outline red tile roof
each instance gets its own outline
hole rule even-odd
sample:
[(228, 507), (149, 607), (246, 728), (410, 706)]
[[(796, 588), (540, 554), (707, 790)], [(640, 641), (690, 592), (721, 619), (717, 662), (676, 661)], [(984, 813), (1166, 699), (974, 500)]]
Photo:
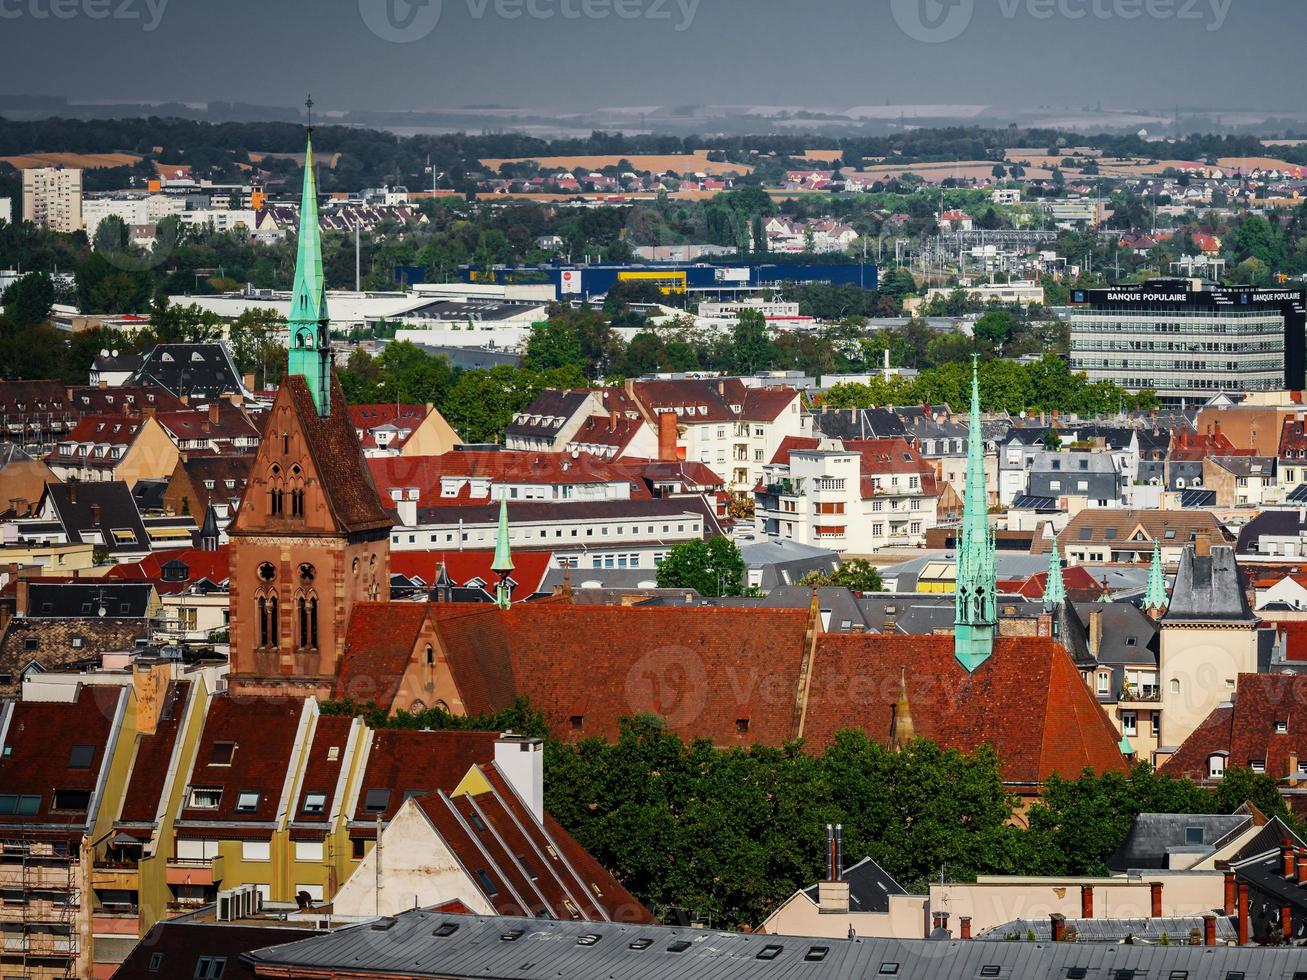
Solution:
[(482, 479), (497, 484), (559, 485), (564, 484), (631, 484), (631, 498), (649, 497), (642, 485), (635, 485), (628, 474), (610, 463), (590, 454), (582, 454), (504, 450), (500, 451), (455, 451), (438, 456), (388, 457), (373, 457), (366, 460), (378, 489), (379, 498), (385, 507), (394, 507), (390, 489), (418, 488), (418, 506), (424, 508), (464, 503), (482, 505), (487, 503), (488, 497), (472, 498), (465, 486), (456, 498), (441, 495), (441, 482), (443, 478)]
[[(1063, 569), (1063, 579), (1069, 598), (1076, 602), (1083, 601), (1095, 601), (1101, 597), (1106, 587), (1091, 574), (1084, 565), (1073, 565)], [(1019, 578), (998, 581), (997, 586), (999, 592), (1011, 595), (1017, 595), (1030, 599), (1042, 599), (1047, 586), (1048, 572), (1041, 572), (1023, 579)]]
[[(490, 550), (472, 551), (392, 551), (390, 558), (390, 573), (418, 579), (429, 589), (436, 580), (442, 563), (448, 576), (456, 586), (464, 586), (477, 579), (488, 585), (497, 581), (499, 577), (489, 568), (493, 564), (494, 552)], [(549, 570), (552, 559), (552, 551), (528, 551), (514, 549), (513, 554), (514, 570), (510, 579), (518, 585), (513, 591), (514, 597), (523, 598), (544, 591), (544, 580)]]
[[(269, 824), (276, 819), (282, 791), (289, 771), (304, 702), (298, 699), (235, 698), (231, 694), (217, 697), (211, 701), (194, 764), (186, 784), (190, 787), (221, 789), (221, 797), (217, 809), (192, 807), (189, 799), (183, 801), (181, 821), (219, 822), (230, 825), (248, 823)], [(258, 793), (257, 805), (248, 812), (237, 811), (238, 798), (243, 793)], [(225, 751), (214, 752), (216, 743), (233, 743), (229, 764), (223, 764)]]
[[(150, 581), (160, 594), (178, 594), (201, 580), (207, 580), (221, 587), (230, 579), (229, 546), (224, 544), (211, 552), (196, 548), (151, 553), (138, 562), (113, 565), (105, 574), (105, 578), (133, 581)], [(168, 580), (164, 579), (163, 566), (178, 560), (187, 566), (188, 574), (184, 581)]]
[[(345, 398), (334, 372), (331, 381), (331, 415), (319, 417), (305, 378), (288, 373), (284, 374), (277, 398), (287, 397), (297, 417), (329, 508), (339, 526), (350, 533), (391, 528), (392, 522), (381, 505), (370, 471), (366, 467), (356, 434), (345, 412)], [(241, 516), (249, 510), (242, 504), (235, 524), (240, 527)]]
[[(1287, 775), (1291, 755), (1307, 762), (1307, 675), (1245, 673), (1238, 676), (1232, 706), (1217, 706), (1161, 767), (1161, 771), (1199, 781), (1207, 781), (1209, 757), (1215, 753), (1228, 752), (1227, 766), (1248, 767), (1253, 760), (1264, 762), (1266, 775), (1279, 779)], [(1277, 733), (1276, 728), (1278, 722), (1285, 722), (1286, 732)]]
[(1284, 419), (1278, 451), (1280, 459), (1302, 459), (1307, 453), (1307, 423), (1296, 420), (1292, 415)]
[(587, 446), (592, 445), (609, 447), (619, 456), (646, 425), (644, 419), (632, 419), (619, 415), (615, 420), (610, 416), (589, 416), (569, 441), (569, 445)]
[(140, 736), (130, 778), (124, 796), (124, 800), (116, 825), (131, 824), (152, 826), (158, 814), (178, 735), (185, 718), (191, 687), (190, 681), (169, 682), (163, 697), (159, 720), (154, 733)]
[(828, 745), (839, 729), (858, 728), (887, 743), (904, 664), (913, 722), (917, 735), (968, 753), (990, 743), (1001, 758), (1005, 782), (1028, 784), (1042, 782), (1055, 773), (1072, 778), (1087, 767), (1099, 772), (1126, 770), (1126, 764), (1117, 747), (1118, 735), (1064, 649), (1051, 639), (1030, 637), (996, 638), (994, 654), (971, 675), (955, 660), (951, 635), (910, 636), (867, 634), (825, 634), (819, 638), (804, 736), (813, 747)]
[[(293, 808), (289, 816), (293, 824), (319, 825), (325, 832), (337, 803), (336, 795), (340, 774), (346, 760), (347, 741), (354, 719), (344, 716), (320, 716), (316, 722), (298, 798), (292, 801)], [(310, 793), (324, 793), (325, 799), (321, 813), (306, 813), (304, 809), (305, 797)]]
[(408, 436), (392, 438), (385, 443), (386, 449), (397, 449), (403, 446), (414, 430), (424, 421), (431, 410), (426, 405), (398, 403), (360, 404), (348, 406), (349, 418), (356, 431), (361, 433), (360, 442), (365, 449), (378, 447), (374, 430), (387, 426), (410, 430)]
[[(455, 730), (424, 731), (399, 729), (380, 729), (373, 732), (365, 770), (360, 781), (357, 803), (351, 818), (364, 826), (374, 823), (378, 816), (389, 822), (408, 795), (418, 790), (423, 794), (439, 790), (452, 791), (474, 765), (492, 762), (498, 733)], [(370, 789), (386, 790), (390, 793), (384, 811), (372, 812), (365, 807)]]
[(785, 436), (782, 440), (770, 463), (776, 465), (789, 465), (791, 453), (796, 450), (816, 450), (820, 445), (820, 438), (811, 437)]
[[(89, 812), (54, 809), (56, 791), (86, 792), (94, 796), (102, 769), (106, 764), (115, 717), (125, 692), (120, 686), (83, 686), (73, 702), (14, 701), (0, 756), (0, 786), (4, 795), (38, 798), (32, 813), (19, 812), (0, 815), (0, 828), (26, 828), (33, 825), (66, 827), (71, 831), (89, 826)], [(79, 745), (91, 746), (90, 761), (83, 767), (71, 767), (73, 748)], [(33, 829), (33, 836), (44, 836)], [(15, 836), (11, 829), (5, 836)]]
[(202, 440), (225, 442), (237, 439), (257, 440), (261, 433), (241, 409), (225, 401), (218, 401), (218, 420), (214, 423), (208, 411), (186, 410), (156, 413), (155, 418), (175, 442)]
[(633, 383), (634, 396), (648, 415), (655, 416), (661, 411), (674, 411), (678, 408), (694, 407), (694, 415), (681, 415), (680, 420), (688, 425), (742, 420), (755, 421), (773, 421), (791, 405), (799, 394), (795, 389), (786, 387), (746, 387), (738, 378), (637, 381)]
[(349, 621), (343, 657), (339, 665), (334, 696), (338, 699), (350, 699), (362, 703), (373, 702), (382, 709), (389, 711), (413, 656), (420, 632), (427, 616), (428, 604), (424, 602), (355, 602)]

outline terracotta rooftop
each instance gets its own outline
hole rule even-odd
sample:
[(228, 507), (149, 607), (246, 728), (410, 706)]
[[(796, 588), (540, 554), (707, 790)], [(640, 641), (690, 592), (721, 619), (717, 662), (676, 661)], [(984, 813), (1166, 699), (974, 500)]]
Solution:
[(381, 819), (389, 821), (407, 798), (441, 790), (452, 792), (473, 765), (492, 762), (498, 733), (456, 730), (425, 731), (400, 729), (379, 729), (372, 733), (365, 771), (361, 777), (356, 805), (351, 816), (361, 830)]
[(335, 697), (364, 703), (373, 702), (382, 709), (390, 710), (412, 657), (427, 614), (428, 604), (424, 602), (356, 602), (350, 616), (344, 651), (337, 674)]
[(168, 773), (171, 767), (178, 734), (184, 721), (191, 688), (190, 681), (175, 681), (168, 684), (163, 695), (159, 718), (154, 734), (140, 734), (136, 755), (124, 796), (124, 801), (115, 826), (136, 825), (142, 828), (152, 828), (158, 816)]

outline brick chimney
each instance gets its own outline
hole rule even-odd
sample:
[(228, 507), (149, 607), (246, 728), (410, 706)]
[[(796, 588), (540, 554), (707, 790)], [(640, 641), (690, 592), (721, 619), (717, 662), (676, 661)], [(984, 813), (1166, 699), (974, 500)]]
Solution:
[(1224, 891), (1223, 912), (1227, 917), (1235, 914), (1236, 894), (1235, 872), (1227, 870), (1224, 874)]
[(1194, 552), (1195, 556), (1209, 556), (1211, 553), (1211, 538), (1209, 532), (1199, 532), (1195, 534), (1194, 547)]
[(29, 584), (27, 580), (20, 576), (15, 583), (15, 615), (21, 617), (27, 614), (29, 603)]
[(101, 508), (99, 503), (93, 503), (90, 506), (89, 510), (90, 520), (92, 524), (98, 525), (101, 521)]
[(1307, 853), (1299, 855), (1296, 878), (1299, 885), (1307, 885)]
[(1287, 942), (1292, 939), (1293, 935), (1292, 920), (1292, 906), (1286, 903), (1281, 906), (1281, 926), (1283, 939)]
[(1203, 914), (1203, 945), (1211, 947), (1216, 945), (1216, 916), (1213, 912), (1208, 912)]
[(211, 424), (216, 425), (219, 420), (219, 402), (215, 400), (210, 402), (208, 409), (208, 419)]
[(1081, 885), (1081, 918), (1086, 919), (1092, 919), (1094, 916), (1094, 894), (1092, 885)]
[(1282, 840), (1281, 853), (1283, 877), (1290, 881), (1297, 881), (1296, 859), (1292, 839), (1286, 838)]
[(971, 916), (961, 916), (959, 920), (960, 926), (960, 938), (964, 940), (969, 940), (972, 938), (971, 931)]
[(242, 382), (245, 388), (251, 391), (253, 391), (255, 387), (255, 373), (247, 373), (242, 375)]
[(1243, 946), (1248, 945), (1250, 934), (1250, 913), (1248, 887), (1247, 882), (1238, 882), (1238, 945)]
[(1162, 907), (1162, 900), (1163, 884), (1160, 882), (1151, 882), (1149, 885), (1150, 891), (1151, 917), (1156, 918), (1161, 918), (1163, 914)]
[(658, 413), (658, 460), (663, 461), (674, 461), (678, 458), (677, 445), (678, 434), (676, 413), (668, 411)]
[(1095, 609), (1090, 612), (1088, 628), (1088, 641), (1090, 652), (1094, 657), (1098, 657), (1101, 648), (1103, 635), (1103, 614), (1101, 609)]
[(1065, 916), (1060, 913), (1051, 913), (1050, 918), (1052, 942), (1063, 942), (1065, 935)]

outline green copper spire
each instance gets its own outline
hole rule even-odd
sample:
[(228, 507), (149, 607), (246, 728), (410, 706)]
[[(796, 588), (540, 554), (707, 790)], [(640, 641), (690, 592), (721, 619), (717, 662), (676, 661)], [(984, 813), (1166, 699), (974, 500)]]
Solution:
[(1135, 750), (1127, 737), (1123, 734), (1118, 744), (1118, 748), (1123, 756), (1131, 757), (1135, 755)]
[(288, 327), (290, 338), (288, 373), (303, 376), (307, 383), (319, 415), (324, 417), (330, 414), (330, 397), (331, 365), (328, 309), (322, 258), (316, 187), (310, 131), (306, 150), (297, 246), (297, 256)]
[(506, 499), (501, 497), (496, 548), (491, 570), (498, 574), (499, 580), (496, 591), (496, 603), (503, 609), (509, 608), (511, 601), (511, 591), (507, 580), (514, 567), (510, 550), (508, 513)]
[(1057, 606), (1066, 600), (1066, 594), (1062, 572), (1062, 562), (1058, 546), (1057, 536), (1055, 535), (1053, 541), (1043, 599), (1045, 606)]
[(996, 565), (994, 536), (989, 526), (984, 463), (984, 444), (981, 420), (978, 375), (978, 357), (973, 356), (973, 374), (968, 434), (968, 457), (965, 483), (964, 514), (957, 540), (957, 581), (955, 595), (955, 656), (968, 672), (973, 672), (991, 655), (996, 623)]
[(1159, 543), (1155, 540), (1144, 600), (1144, 609), (1151, 615), (1157, 616), (1166, 608), (1169, 602)]

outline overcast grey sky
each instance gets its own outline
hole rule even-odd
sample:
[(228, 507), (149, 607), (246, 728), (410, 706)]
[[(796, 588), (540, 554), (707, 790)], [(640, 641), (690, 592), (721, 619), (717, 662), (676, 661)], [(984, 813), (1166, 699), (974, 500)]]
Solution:
[[(421, 0), (417, 7), (404, 0), (0, 0), (0, 91), (113, 100), (241, 101), (293, 105), (310, 89), (322, 109), (420, 109), (491, 103), (552, 109), (695, 103), (847, 105), (897, 103), (983, 103), (1006, 107), (1059, 106), (1261, 108), (1300, 109), (1307, 89), (1300, 63), (1307, 36), (1307, 4), (1300, 0), (863, 0)], [(401, 44), (385, 37), (418, 38)]]

